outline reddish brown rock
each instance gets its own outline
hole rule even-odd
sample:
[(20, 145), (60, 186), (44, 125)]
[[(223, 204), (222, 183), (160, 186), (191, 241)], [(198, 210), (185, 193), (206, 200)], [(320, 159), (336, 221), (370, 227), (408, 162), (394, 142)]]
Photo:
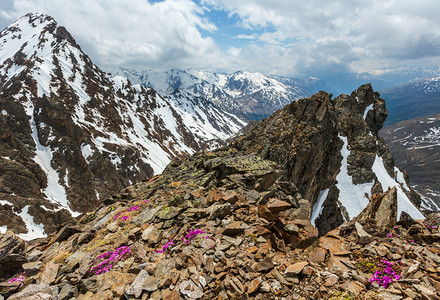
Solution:
[(286, 268), (285, 272), (284, 273), (285, 276), (290, 277), (296, 276), (301, 273), (305, 266), (309, 265), (308, 264), (307, 262), (298, 262), (296, 263), (295, 263)]
[(312, 275), (316, 274), (316, 269), (310, 266), (305, 266), (301, 272), (301, 274), (305, 275), (306, 276), (312, 276)]
[(178, 292), (175, 290), (171, 291), (167, 289), (163, 290), (162, 291), (162, 296), (163, 300), (178, 300), (182, 299)]
[(228, 191), (228, 192), (224, 197), (223, 195), (222, 200), (231, 204), (235, 204), (240, 198), (238, 193), (230, 191)]
[(252, 269), (256, 272), (262, 272), (270, 270), (274, 267), (274, 265), (271, 258), (267, 257), (261, 261), (257, 262), (252, 265)]
[(110, 289), (112, 292), (120, 297), (122, 297), (124, 293), (124, 288), (127, 284), (131, 284), (137, 276), (134, 274), (120, 272), (112, 271), (113, 272), (108, 272), (103, 275), (100, 279), (99, 284), (100, 290)]
[(51, 261), (47, 263), (41, 275), (40, 281), (42, 282), (40, 283), (48, 284), (48, 285), (52, 284), (55, 280), (56, 279), (59, 268), (59, 264), (54, 263), (54, 262)]
[(309, 256), (308, 260), (309, 262), (313, 262), (317, 263), (324, 262), (325, 260), (326, 254), (326, 250), (320, 247), (317, 247)]
[(170, 286), (172, 284), (176, 284), (179, 278), (180, 274), (176, 269), (174, 269), (168, 274), (167, 275), (163, 281), (162, 285), (165, 286)]
[(321, 237), (319, 241), (319, 246), (326, 249), (330, 252), (330, 254), (341, 251), (342, 249), (342, 241), (338, 238), (337, 238), (326, 236), (322, 237)]
[(276, 219), (274, 215), (272, 213), (267, 207), (266, 205), (259, 205), (258, 208), (258, 214), (260, 217), (265, 219), (269, 221), (274, 221)]
[(272, 214), (276, 214), (280, 212), (284, 211), (290, 208), (291, 208), (291, 204), (287, 202), (277, 199), (270, 199), (268, 203), (267, 202), (267, 207), (270, 211)]
[(236, 235), (244, 231), (245, 229), (245, 228), (244, 224), (240, 221), (234, 221), (226, 226), (223, 231), (222, 234), (231, 236)]
[(324, 285), (324, 286), (328, 287), (332, 287), (333, 286), (337, 283), (339, 279), (337, 275), (333, 274), (332, 274), (325, 280)]
[(253, 246), (247, 247), (246, 250), (247, 250), (251, 253), (253, 253), (257, 252), (259, 248), (254, 245)]
[(259, 277), (256, 278), (246, 284), (246, 287), (247, 293), (252, 294), (256, 292), (259, 288), (260, 287), (262, 282)]

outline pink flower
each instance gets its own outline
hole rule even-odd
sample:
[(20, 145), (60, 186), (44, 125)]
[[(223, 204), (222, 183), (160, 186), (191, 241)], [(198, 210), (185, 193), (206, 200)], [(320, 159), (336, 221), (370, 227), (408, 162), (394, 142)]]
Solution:
[(379, 264), (376, 266), (378, 266), (373, 276), (369, 281), (372, 282), (376, 282), (380, 285), (381, 285), (385, 288), (387, 288), (389, 284), (400, 279), (400, 275), (396, 274), (396, 270), (393, 269), (394, 263), (395, 262), (390, 262), (383, 258)]
[[(198, 229), (194, 230), (190, 230), (189, 233), (180, 239), (183, 243), (188, 244), (190, 243), (190, 240), (200, 234), (206, 234), (206, 232), (202, 230)], [(157, 250), (156, 253), (163, 253), (167, 248), (168, 250), (169, 246), (174, 244), (173, 241), (175, 239), (172, 239), (172, 240), (166, 243), (162, 248), (162, 250)], [(206, 236), (202, 236), (202, 238), (209, 239), (215, 239), (208, 235)]]
[(113, 219), (116, 221), (122, 213), (123, 212), (118, 212), (120, 213), (117, 213)]
[(133, 211), (137, 211), (139, 208), (139, 206), (134, 206), (130, 207), (127, 211), (128, 212)]
[(20, 282), (20, 286), (24, 286), (23, 285), (26, 279), (25, 271), (17, 277), (10, 280), (9, 283), (12, 283), (18, 281), (16, 282)]
[(173, 241), (175, 239), (172, 239), (164, 245), (162, 249), (163, 250), (157, 250), (156, 253), (164, 253), (165, 250), (169, 248), (169, 246), (174, 244)]
[(116, 264), (120, 261), (126, 258), (131, 252), (130, 248), (127, 246), (124, 246), (117, 248), (113, 251), (107, 252), (100, 255), (95, 259), (95, 262), (100, 259), (104, 259), (102, 262), (97, 265), (93, 267), (92, 266), (91, 272), (95, 272), (96, 275), (105, 273), (109, 271), (110, 271), (114, 264)]

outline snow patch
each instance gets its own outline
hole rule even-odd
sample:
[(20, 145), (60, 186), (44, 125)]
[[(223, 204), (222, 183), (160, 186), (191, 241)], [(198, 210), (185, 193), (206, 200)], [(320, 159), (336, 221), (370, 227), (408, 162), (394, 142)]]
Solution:
[(112, 78), (112, 79), (114, 83), (118, 88), (122, 90), (128, 83), (128, 82), (127, 78), (120, 76), (116, 76)]
[(328, 188), (322, 191), (321, 191), (318, 197), (317, 201), (314, 206), (312, 212), (311, 218), (311, 222), (314, 227), (316, 227), (315, 222), (317, 218), (321, 215), (323, 209), (323, 205), (328, 195), (329, 190)]
[(46, 211), (53, 212), (54, 210), (46, 208), (44, 205), (39, 206), (44, 209)]
[(88, 158), (92, 156), (92, 152), (91, 148), (89, 144), (81, 144), (81, 151), (82, 155), (87, 162), (88, 160)]
[(369, 198), (374, 181), (370, 183), (357, 184), (353, 184), (352, 178), (348, 173), (348, 158), (350, 154), (350, 149), (349, 151), (347, 147), (348, 143), (347, 137), (338, 136), (344, 143), (341, 151), (342, 159), (340, 171), (336, 178), (337, 182), (336, 186), (339, 191), (339, 200), (346, 210), (349, 216), (349, 220), (355, 217), (369, 204)]
[(12, 206), (14, 205), (10, 202), (5, 200), (0, 200), (0, 204), (3, 205), (8, 205)]
[(52, 155), (53, 157), (50, 147), (47, 147), (40, 144), (38, 136), (38, 131), (35, 123), (33, 119), (33, 113), (27, 114), (32, 116), (30, 121), (32, 130), (32, 135), (37, 149), (35, 152), (35, 156), (33, 159), (41, 168), (45, 172), (47, 179), (47, 187), (43, 191), (47, 198), (53, 203), (55, 203), (66, 209), (74, 218), (81, 214), (70, 209), (68, 202), (66, 193), (65, 189), (59, 182), (59, 175), (57, 171), (51, 167)]
[(421, 194), (419, 194), (421, 197), (421, 203), (420, 207), (423, 209), (430, 210), (437, 212), (439, 212), (440, 210), (440, 206), (434, 201), (430, 198), (426, 197)]
[(373, 110), (374, 103), (373, 103), (369, 105), (368, 105), (365, 110), (363, 115), (363, 119), (365, 120), (369, 111), (372, 110)]
[(394, 167), (394, 171), (396, 174), (396, 180), (397, 182), (402, 184), (405, 189), (408, 190), (410, 189), (406, 183), (405, 178), (404, 180), (404, 176), (400, 169), (396, 167)]
[(30, 240), (34, 239), (47, 237), (47, 234), (45, 234), (43, 224), (37, 224), (34, 222), (34, 218), (28, 212), (30, 205), (26, 206), (22, 209), (21, 213), (18, 214), (23, 220), (26, 226), (28, 232), (24, 234), (18, 234), (19, 237), (25, 240)]
[(7, 230), (7, 226), (0, 226), (0, 234), (5, 234)]
[(385, 168), (382, 157), (381, 157), (376, 154), (376, 158), (372, 168), (373, 172), (375, 173), (378, 180), (381, 184), (384, 191), (388, 190), (390, 188), (397, 187), (397, 207), (398, 213), (397, 218), (399, 221), (402, 211), (406, 212), (414, 219), (424, 219), (424, 215), (415, 207), (406, 195), (397, 181), (389, 175)]
[(2, 110), (2, 115), (6, 116), (8, 114), (6, 110)]

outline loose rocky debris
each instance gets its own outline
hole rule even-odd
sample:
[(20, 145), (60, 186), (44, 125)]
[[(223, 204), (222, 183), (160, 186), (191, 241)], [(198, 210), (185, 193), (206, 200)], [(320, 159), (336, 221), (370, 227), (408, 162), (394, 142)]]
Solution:
[[(10, 261), (10, 266), (1, 268), (0, 293), (7, 299), (39, 298), (47, 299), (183, 299), (440, 299), (440, 234), (438, 230), (440, 214), (429, 216), (426, 221), (417, 220), (399, 225), (383, 211), (374, 211), (378, 206), (377, 199), (391, 199), (391, 204), (384, 207), (396, 207), (392, 189), (384, 195), (374, 195), (370, 204), (357, 219), (345, 223), (321, 237), (310, 223), (308, 215), (310, 208), (308, 201), (288, 197), (285, 187), (288, 183), (278, 181), (268, 161), (256, 159), (227, 159), (221, 151), (190, 158), (170, 166), (164, 174), (126, 189), (130, 199), (102, 206), (75, 225), (64, 227), (50, 238), (28, 245), (9, 232), (0, 238), (2, 262)], [(91, 269), (99, 263), (98, 256), (122, 246), (129, 246), (132, 254), (116, 262), (108, 273), (96, 275)], [(370, 280), (382, 258), (397, 265), (400, 280), (391, 282), (387, 289)], [(8, 281), (26, 270), (27, 277), (23, 286)], [(195, 171), (202, 162), (213, 170), (204, 173)], [(207, 178), (226, 183), (223, 187), (212, 186)], [(266, 186), (262, 191), (257, 187)]]

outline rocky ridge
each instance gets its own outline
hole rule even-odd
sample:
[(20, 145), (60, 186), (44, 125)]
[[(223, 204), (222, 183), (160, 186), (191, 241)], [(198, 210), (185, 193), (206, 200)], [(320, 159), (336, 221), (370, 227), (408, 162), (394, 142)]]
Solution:
[[(439, 214), (432, 215), (426, 220), (415, 221), (406, 215), (396, 225), (397, 209), (396, 189), (373, 195), (370, 203), (360, 216), (319, 237), (318, 232), (310, 223), (311, 206), (307, 200), (298, 200), (298, 207), (280, 198), (288, 192), (288, 183), (274, 180), (274, 163), (257, 157), (232, 157), (222, 164), (217, 153), (206, 153), (183, 164), (171, 164), (163, 175), (125, 189), (129, 199), (102, 206), (75, 225), (66, 225), (62, 230), (46, 239), (27, 244), (9, 232), (0, 237), (0, 264), (9, 266), (0, 268), (0, 293), (8, 299), (19, 299), (38, 296), (44, 299), (169, 299), (411, 299), (439, 299), (440, 277)], [(207, 188), (214, 177), (205, 172), (192, 173), (187, 170), (211, 159), (209, 167), (217, 173), (226, 173), (238, 185), (247, 185), (233, 190), (228, 185)], [(384, 288), (383, 281), (371, 281), (383, 260), (392, 265), (397, 277)], [(128, 255), (112, 260), (110, 271), (96, 274), (96, 270), (104, 260), (101, 256), (123, 249), (131, 250)], [(277, 194), (269, 195), (263, 186), (272, 188)], [(9, 282), (24, 275), (22, 287), (19, 281)]]
[(371, 85), (364, 85), (350, 95), (341, 95), (334, 99), (327, 93), (321, 92), (309, 98), (299, 100), (274, 113), (271, 117), (260, 122), (250, 131), (231, 145), (244, 153), (256, 155), (275, 162), (282, 166), (283, 172), (280, 179), (291, 183), (304, 199), (308, 199), (312, 205), (312, 221), (322, 234), (338, 226), (345, 220), (351, 220), (365, 208), (371, 195), (384, 192), (389, 188), (396, 186), (398, 190), (398, 219), (404, 210), (415, 218), (424, 218), (418, 208), (420, 204), (420, 196), (410, 188), (405, 175), (394, 165), (394, 161), (385, 143), (378, 133), (387, 115), (385, 102), (380, 95), (372, 90)]
[[(326, 186), (313, 187), (309, 181), (328, 182), (333, 178), (325, 173), (344, 164), (344, 139), (339, 137), (345, 135), (348, 145), (354, 153), (354, 141), (358, 141), (368, 128), (374, 139), (374, 150), (382, 149), (381, 157), (386, 157), (386, 147), (382, 148), (377, 132), (386, 114), (383, 100), (367, 85), (360, 88), (350, 96), (344, 95), (334, 99), (324, 92), (292, 103), (255, 127), (227, 147), (174, 161), (168, 165), (162, 174), (124, 189), (121, 195), (107, 200), (98, 208), (75, 224), (66, 224), (61, 230), (47, 238), (27, 243), (8, 232), (0, 237), (0, 266), (8, 264), (10, 268), (0, 268), (0, 293), (8, 299), (35, 297), (50, 299), (209, 299), (439, 299), (440, 281), (439, 214), (432, 214), (425, 220), (414, 220), (410, 215), (411, 209), (399, 207), (403, 182), (390, 188), (378, 183), (362, 211), (345, 222), (343, 217), (327, 226), (319, 218), (313, 219), (316, 193)], [(321, 212), (331, 216), (339, 214), (342, 209), (329, 210), (343, 205), (337, 202), (326, 204)], [(345, 118), (356, 120), (360, 117), (367, 125), (359, 128), (350, 125)], [(322, 159), (318, 154), (321, 148), (337, 158)], [(330, 136), (325, 147), (320, 146), (320, 136)], [(299, 123), (302, 127), (292, 126), (287, 116)], [(300, 156), (295, 156), (301, 149), (299, 142), (305, 147)], [(379, 179), (376, 171), (369, 176)], [(348, 154), (350, 165), (356, 165)], [(334, 170), (333, 180), (339, 175)], [(320, 171), (313, 170), (318, 163)], [(313, 140), (316, 145), (307, 147)], [(366, 110), (373, 103), (372, 110)]]
[(131, 184), (160, 173), (172, 159), (186, 155), (218, 145), (218, 141), (228, 138), (246, 124), (239, 118), (217, 108), (203, 99), (173, 98), (163, 99), (152, 89), (130, 83), (125, 77), (111, 76), (100, 70), (81, 49), (72, 36), (50, 16), (36, 13), (26, 15), (0, 32), (0, 233), (11, 229), (23, 238), (28, 239), (45, 236), (73, 217), (91, 210), (101, 201)]

